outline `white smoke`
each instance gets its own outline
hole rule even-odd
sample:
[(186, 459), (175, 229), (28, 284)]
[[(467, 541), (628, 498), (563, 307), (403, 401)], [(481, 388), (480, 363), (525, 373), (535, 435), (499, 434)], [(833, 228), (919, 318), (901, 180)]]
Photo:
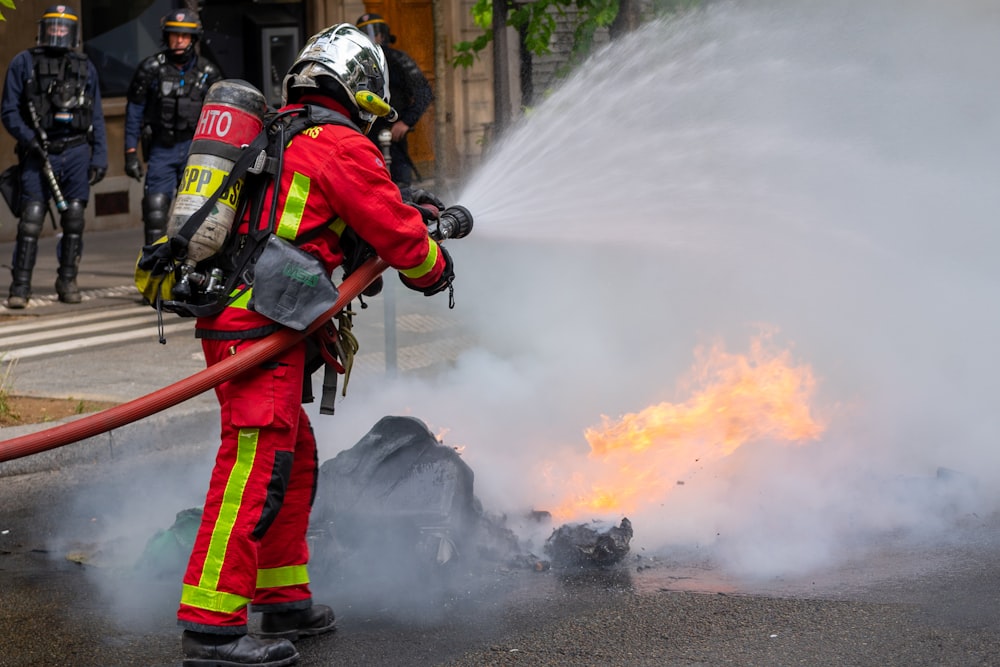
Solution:
[[(462, 188), (455, 201), (469, 208), (477, 222), (472, 237), (450, 244), (457, 265), (456, 316), (479, 340), (448, 372), (432, 378), (354, 385), (335, 422), (314, 421), (325, 442), (350, 446), (384, 414), (412, 414), (447, 432), (446, 444), (466, 446), (464, 456), (476, 472), (476, 491), (487, 507), (515, 513), (556, 502), (537, 474), (539, 463), (589, 467), (584, 429), (657, 402), (686, 400), (676, 389), (697, 345), (718, 338), (732, 351), (745, 353), (758, 324), (774, 326), (797, 363), (810, 365), (819, 383), (813, 407), (831, 421), (820, 441), (806, 444), (750, 443), (717, 464), (698, 469), (655, 507), (634, 517), (634, 545), (657, 549), (694, 545), (710, 548), (734, 573), (767, 575), (802, 571), (829, 563), (891, 530), (943, 537), (955, 516), (996, 509), (999, 361), (991, 346), (1000, 332), (997, 307), (1000, 192), (1000, 91), (995, 84), (1000, 52), (1000, 8), (990, 2), (775, 2), (719, 3), (679, 18), (656, 21), (599, 54), (515, 127)], [(959, 471), (963, 476), (937, 478), (939, 467)]]
[[(791, 350), (794, 363), (810, 365), (818, 382), (812, 408), (829, 423), (820, 440), (806, 443), (751, 442), (719, 461), (695, 465), (632, 520), (636, 553), (697, 552), (736, 576), (776, 576), (807, 572), (859, 554), (888, 534), (950, 541), (956, 518), (997, 510), (1000, 362), (992, 347), (1000, 332), (998, 294), (1000, 97), (995, 69), (1000, 59), (1000, 7), (990, 1), (778, 1), (716, 4), (677, 19), (656, 21), (599, 54), (512, 129), (452, 200), (469, 208), (477, 220), (472, 236), (448, 244), (456, 263), (456, 310), (447, 311), (446, 298), (397, 293), (458, 322), (476, 342), (444, 373), (404, 374), (395, 381), (356, 376), (333, 418), (313, 414), (323, 462), (355, 443), (384, 415), (413, 414), (464, 452), (485, 508), (516, 517), (562, 500), (541, 474), (601, 473), (601, 463), (589, 458), (584, 429), (663, 401), (682, 403), (690, 396), (678, 385), (692, 365), (696, 346), (720, 339), (732, 353), (744, 353), (762, 324), (778, 328), (776, 343)], [(208, 452), (159, 468), (153, 482), (137, 475), (78, 499), (78, 513), (106, 506), (104, 540), (129, 540), (121, 563), (133, 562), (156, 530), (170, 527), (175, 513), (202, 502), (211, 464)], [(432, 621), (435, 599), (419, 586), (379, 588), (373, 580), (358, 580), (356, 591), (315, 571), (318, 600), (334, 602), (338, 615), (363, 617), (368, 609)], [(100, 578), (105, 595), (134, 622), (171, 623), (180, 590), (179, 576), (128, 588), (114, 570)], [(524, 531), (538, 553), (544, 536)], [(381, 343), (364, 340), (365, 352)]]

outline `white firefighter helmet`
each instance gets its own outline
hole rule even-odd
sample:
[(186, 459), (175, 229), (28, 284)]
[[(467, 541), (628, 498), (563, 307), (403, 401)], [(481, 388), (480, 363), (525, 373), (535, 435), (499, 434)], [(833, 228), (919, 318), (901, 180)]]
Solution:
[(328, 28), (310, 38), (290, 68), (283, 82), (283, 100), (285, 104), (296, 101), (298, 95), (314, 90), (329, 93), (339, 88), (346, 92), (347, 101), (364, 123), (372, 123), (376, 115), (360, 106), (356, 97), (358, 93), (367, 92), (378, 96), (388, 104), (389, 98), (388, 69), (383, 51), (356, 27), (348, 23), (342, 23)]

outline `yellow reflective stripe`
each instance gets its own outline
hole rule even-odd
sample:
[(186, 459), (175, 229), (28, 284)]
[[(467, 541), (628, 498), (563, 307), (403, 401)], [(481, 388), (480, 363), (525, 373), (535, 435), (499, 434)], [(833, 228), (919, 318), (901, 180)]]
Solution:
[(235, 594), (216, 591), (184, 584), (182, 588), (181, 603), (185, 605), (222, 613), (235, 613), (244, 608), (250, 601), (249, 599)]
[(284, 206), (275, 233), (279, 237), (291, 240), (296, 238), (302, 219), (311, 184), (310, 178), (295, 171), (290, 185), (287, 191)]
[(328, 228), (340, 237), (342, 236), (344, 231), (347, 227), (345, 222), (341, 218), (337, 217), (328, 225)]
[(434, 242), (429, 240), (429, 248), (427, 256), (421, 264), (413, 268), (401, 271), (404, 276), (411, 279), (417, 279), (427, 274), (434, 266), (438, 257), (438, 245)]
[(236, 460), (225, 487), (218, 517), (213, 528), (198, 587), (212, 592), (217, 589), (229, 541), (241, 504), (243, 494), (256, 456), (259, 433), (259, 428), (239, 430)]
[[(252, 288), (248, 288), (237, 298), (233, 302), (229, 304), (229, 307), (247, 310), (248, 308), (248, 303), (252, 295)], [(231, 294), (231, 296), (239, 293), (241, 289), (236, 289)]]
[(309, 583), (309, 577), (306, 565), (295, 565), (284, 567), (258, 570), (257, 579), (257, 588), (273, 588), (287, 586), (303, 585)]

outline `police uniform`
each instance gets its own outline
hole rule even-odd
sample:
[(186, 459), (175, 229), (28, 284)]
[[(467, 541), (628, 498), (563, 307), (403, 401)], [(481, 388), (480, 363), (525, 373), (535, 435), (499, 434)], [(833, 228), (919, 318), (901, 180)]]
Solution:
[[(103, 178), (107, 169), (107, 143), (96, 68), (85, 55), (69, 48), (39, 46), (18, 53), (8, 67), (0, 109), (3, 124), (17, 142), (21, 173), (21, 211), (12, 266), (12, 280), (8, 302), (10, 308), (24, 308), (31, 295), (31, 279), (48, 201), (54, 193), (43, 171), (44, 157), (40, 150), (42, 134), (47, 138), (45, 149), (63, 201), (58, 203), (62, 235), (57, 250), (59, 265), (55, 288), (61, 301), (77, 304), (81, 299), (76, 279), (83, 246), (84, 214), (91, 186)], [(47, 21), (72, 22), (75, 30), (76, 14), (61, 5), (46, 11), (40, 25)]]
[[(126, 153), (137, 148), (142, 134), (148, 168), (145, 178), (142, 206), (145, 242), (149, 244), (160, 238), (166, 231), (170, 206), (182, 174), (191, 142), (208, 88), (222, 78), (219, 68), (206, 58), (197, 54), (192, 47), (181, 62), (176, 62), (167, 49), (143, 60), (135, 72), (127, 93), (125, 132)], [(186, 10), (179, 10), (178, 14), (183, 18), (192, 13)], [(165, 31), (171, 31), (170, 22), (165, 20)], [(200, 34), (199, 24), (193, 35)]]
[[(382, 17), (376, 14), (363, 14), (355, 25), (365, 30), (370, 37), (381, 34), (381, 46), (387, 62), (391, 104), (398, 114), (398, 120), (412, 129), (433, 101), (433, 92), (427, 79), (415, 61), (406, 53), (388, 45), (396, 39), (390, 33), (388, 25)], [(390, 169), (393, 181), (403, 188), (410, 186), (416, 173), (408, 149), (408, 142), (405, 136), (400, 140), (390, 144)], [(369, 136), (376, 141), (380, 130), (391, 128), (392, 123), (380, 117), (375, 122)]]

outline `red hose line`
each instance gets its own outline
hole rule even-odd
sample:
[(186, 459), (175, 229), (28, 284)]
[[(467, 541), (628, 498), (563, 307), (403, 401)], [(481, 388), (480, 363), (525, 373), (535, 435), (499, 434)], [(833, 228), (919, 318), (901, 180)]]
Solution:
[(240, 352), (189, 377), (137, 399), (73, 421), (0, 442), (0, 463), (63, 446), (103, 433), (166, 409), (195, 396), (262, 363), (306, 337), (343, 309), (389, 266), (376, 256), (363, 264), (343, 281), (339, 288), (339, 296), (335, 304), (312, 324), (305, 332), (283, 329), (249, 346)]

